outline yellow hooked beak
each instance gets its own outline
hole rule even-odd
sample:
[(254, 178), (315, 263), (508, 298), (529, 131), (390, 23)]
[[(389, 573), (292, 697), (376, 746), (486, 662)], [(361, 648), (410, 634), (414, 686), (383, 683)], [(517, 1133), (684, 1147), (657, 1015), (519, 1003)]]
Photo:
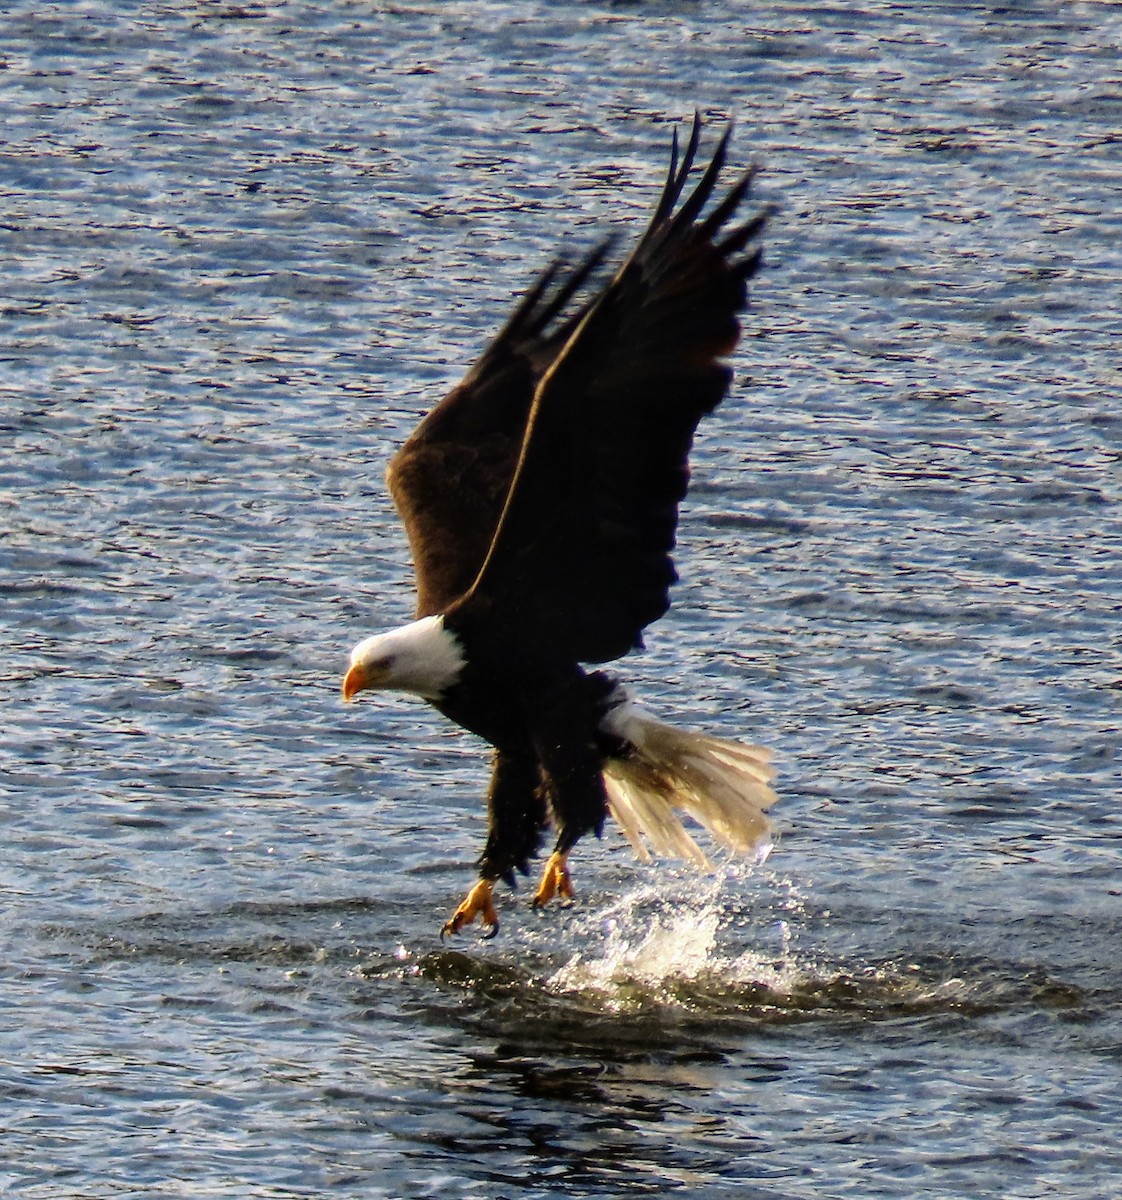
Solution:
[(342, 695), (344, 702), (351, 703), (359, 692), (370, 687), (372, 683), (366, 668), (360, 664), (355, 664), (350, 667), (342, 681)]

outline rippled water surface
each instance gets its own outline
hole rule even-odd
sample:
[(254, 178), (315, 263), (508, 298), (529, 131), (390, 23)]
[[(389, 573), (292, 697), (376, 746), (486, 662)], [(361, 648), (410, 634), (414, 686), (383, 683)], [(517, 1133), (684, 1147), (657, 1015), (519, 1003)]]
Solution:
[[(1122, 825), (1119, 818), (1122, 381), (1122, 11), (1110, 4), (682, 4), (510, 3), (15, 3), (0, 26), (0, 500), (2, 510), (0, 1191), (26, 1197), (608, 1197), (653, 1194), (763, 1198), (1117, 1196), (1122, 1170)], [(610, 225), (632, 232), (654, 200), (673, 124), (697, 107), (737, 123), (736, 154), (765, 164), (759, 199), (777, 205), (730, 400), (705, 427), (682, 531), (677, 605), (627, 671), (650, 706), (683, 722), (771, 744), (782, 763), (779, 842), (762, 867), (727, 866), (711, 878), (636, 864), (614, 830), (576, 857), (577, 905), (538, 917), (507, 896), (501, 938), (442, 946), (435, 933), (468, 884), (483, 835), (484, 752), (420, 705), (388, 697), (343, 710), (336, 688), (351, 643), (410, 614), (407, 552), (381, 483), (387, 455), (476, 352), (531, 274), (563, 241), (577, 250)]]

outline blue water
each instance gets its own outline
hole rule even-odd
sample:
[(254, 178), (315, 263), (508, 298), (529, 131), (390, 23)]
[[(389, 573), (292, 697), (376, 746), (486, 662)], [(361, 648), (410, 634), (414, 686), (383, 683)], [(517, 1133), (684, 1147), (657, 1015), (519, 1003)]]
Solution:
[[(0, 1192), (21, 1197), (618, 1197), (1117, 1197), (1122, 1176), (1122, 824), (1119, 820), (1122, 592), (1122, 9), (1083, 3), (817, 5), (527, 3), (34, 5), (15, 0), (0, 25), (0, 689), (0, 882)], [(352, 643), (411, 614), (408, 556), (381, 479), (392, 448), (467, 366), (533, 272), (563, 244), (582, 249), (604, 228), (636, 231), (657, 193), (672, 125), (694, 109), (736, 121), (735, 156), (764, 164), (758, 198), (777, 206), (729, 401), (704, 428), (682, 527), (676, 605), (625, 672), (648, 705), (667, 718), (774, 746), (781, 767), (778, 845), (762, 867), (726, 864), (712, 877), (637, 864), (615, 830), (576, 855), (577, 905), (540, 916), (505, 896), (501, 938), (442, 946), (436, 933), (468, 885), (483, 836), (484, 750), (420, 705), (391, 696), (343, 709), (337, 683)]]

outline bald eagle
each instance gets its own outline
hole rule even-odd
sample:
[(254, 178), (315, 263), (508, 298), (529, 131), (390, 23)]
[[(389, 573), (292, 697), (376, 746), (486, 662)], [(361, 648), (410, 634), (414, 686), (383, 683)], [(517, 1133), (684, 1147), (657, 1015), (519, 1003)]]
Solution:
[(700, 420), (725, 397), (733, 373), (725, 360), (737, 344), (748, 285), (761, 260), (756, 240), (766, 214), (738, 217), (754, 173), (747, 170), (713, 203), (730, 140), (726, 128), (705, 170), (694, 173), (702, 125), (697, 115), (683, 154), (674, 131), (668, 177), (647, 229), (626, 261), (599, 292), (580, 298), (611, 250), (607, 240), (573, 266), (560, 257), (545, 269), (466, 377), (425, 418), (392, 459), (386, 476), (412, 550), (418, 597), (414, 622), (366, 639), (355, 647), (341, 688), (347, 702), (368, 688), (398, 689), (418, 695), (493, 747), (488, 836), (478, 864), (479, 878), (441, 932), (450, 936), (479, 918), (486, 937), (498, 932), (494, 887), (527, 872), (551, 824), (557, 836), (533, 904), (574, 897), (567, 857), (580, 838), (614, 816), (641, 860), (660, 853), (708, 864), (675, 810), (689, 813), (735, 852), (752, 853), (768, 843), (772, 769), (765, 749), (675, 729), (641, 711), (614, 675), (594, 668), (643, 647), (642, 632), (669, 609), (678, 508), (688, 489), (691, 441)]

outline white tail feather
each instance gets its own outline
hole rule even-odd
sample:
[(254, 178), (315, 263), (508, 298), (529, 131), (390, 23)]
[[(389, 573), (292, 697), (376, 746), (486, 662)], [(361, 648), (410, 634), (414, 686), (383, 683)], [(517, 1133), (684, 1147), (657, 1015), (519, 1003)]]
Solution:
[(603, 727), (635, 747), (627, 757), (608, 759), (603, 772), (611, 812), (641, 861), (651, 862), (651, 854), (682, 858), (705, 870), (711, 867), (708, 858), (684, 827), (676, 808), (688, 814), (705, 827), (721, 843), (739, 854), (762, 856), (770, 847), (771, 821), (763, 814), (778, 798), (769, 785), (775, 774), (767, 749), (671, 727), (638, 710), (621, 689), (619, 702), (607, 713)]

